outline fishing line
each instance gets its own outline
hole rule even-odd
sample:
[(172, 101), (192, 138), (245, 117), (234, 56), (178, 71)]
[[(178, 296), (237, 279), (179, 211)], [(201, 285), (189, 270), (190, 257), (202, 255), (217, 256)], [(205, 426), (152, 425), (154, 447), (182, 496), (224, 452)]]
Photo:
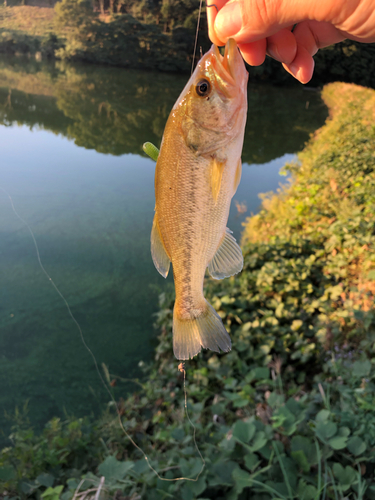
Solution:
[[(191, 74), (193, 73), (195, 57), (197, 44), (201, 15), (202, 5), (203, 0), (200, 0), (197, 25), (196, 31), (194, 48), (192, 61)], [(215, 7), (218, 13), (218, 8), (216, 4), (207, 4), (207, 0), (206, 1), (206, 8)], [(202, 57), (202, 48), (200, 48), (200, 57)]]
[(193, 57), (192, 61), (191, 74), (193, 73), (195, 57), (197, 44), (199, 28), (201, 15), (202, 5), (203, 0), (200, 0), (197, 25), (196, 31), (194, 48)]
[(35, 248), (38, 262), (41, 269), (57, 293), (63, 301), (67, 309), (68, 313), (72, 320), (75, 324), (79, 332), (81, 340), (84, 346), (91, 356), (101, 381), (111, 398), (113, 399), (112, 395), (109, 390), (101, 374), (95, 357), (93, 353), (87, 344), (84, 338), (82, 330), (78, 322), (75, 318), (67, 301), (44, 267), (41, 261), (39, 250), (34, 234), (31, 228), (27, 222), (19, 215), (14, 206), (13, 200), (9, 194), (4, 188), (0, 187), (0, 188), (8, 197), (10, 201), (12, 209), (17, 218), (25, 225), (29, 232), (32, 238)]
[(143, 456), (149, 468), (160, 480), (169, 482), (186, 480), (185, 481), (197, 482), (205, 466), (205, 461), (200, 451), (196, 442), (196, 429), (190, 418), (187, 407), (187, 394), (185, 382), (186, 376), (185, 367), (183, 363), (180, 363), (178, 368), (184, 375), (184, 385), (183, 383), (185, 398), (185, 412), (189, 422), (193, 429), (193, 440), (197, 451), (202, 461), (202, 467), (196, 478), (179, 477), (170, 479), (161, 477), (157, 471), (153, 467), (150, 463), (147, 455), (135, 442), (126, 430), (122, 422), (121, 415), (116, 402), (103, 377), (99, 369), (97, 361), (92, 351), (86, 342), (81, 328), (78, 322), (72, 312), (68, 302), (44, 267), (41, 260), (39, 250), (35, 236), (29, 224), (20, 216), (16, 210), (11, 196), (4, 188), (0, 187), (0, 190), (3, 191), (10, 201), (11, 207), (16, 216), (28, 230), (33, 241), (36, 252), (38, 262), (41, 269), (53, 287), (64, 303), (70, 317), (76, 326), (82, 342), (92, 359), (98, 375), (101, 382), (108, 394), (116, 410), (119, 423), (122, 430), (131, 443)]
[(186, 376), (185, 363), (180, 363), (178, 366), (179, 371), (184, 373), (183, 374), (183, 384), (185, 400), (185, 409), (186, 415), (190, 423), (193, 428), (193, 438), (195, 446), (196, 449), (202, 461), (202, 467), (196, 479), (198, 480), (199, 477), (203, 470), (205, 466), (205, 461), (197, 445), (196, 440), (196, 429), (194, 425), (189, 416), (187, 406), (187, 399), (186, 380)]

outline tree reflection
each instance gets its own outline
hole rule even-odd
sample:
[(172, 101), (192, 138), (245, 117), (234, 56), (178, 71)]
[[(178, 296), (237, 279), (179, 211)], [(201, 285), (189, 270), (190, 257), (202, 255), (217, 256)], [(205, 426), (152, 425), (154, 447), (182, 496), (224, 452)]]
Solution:
[[(48, 64), (8, 59), (0, 63), (0, 123), (5, 125), (16, 124), (42, 128), (69, 137), (79, 146), (107, 154), (118, 155), (127, 153), (142, 154), (142, 144), (148, 140), (159, 146), (163, 131), (170, 110), (186, 82), (185, 76), (89, 65), (74, 65), (58, 62)], [(264, 163), (282, 155), (300, 150), (311, 133), (321, 126), (327, 114), (318, 93), (305, 91), (297, 86), (291, 89), (274, 87), (267, 85), (249, 85), (249, 108), (243, 155), (243, 161), (247, 163)]]

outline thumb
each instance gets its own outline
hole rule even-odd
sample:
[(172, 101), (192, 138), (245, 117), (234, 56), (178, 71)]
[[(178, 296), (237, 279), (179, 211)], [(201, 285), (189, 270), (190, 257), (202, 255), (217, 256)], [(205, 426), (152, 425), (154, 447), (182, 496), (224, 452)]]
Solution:
[(304, 20), (330, 21), (334, 15), (334, 4), (338, 5), (341, 3), (328, 0), (232, 0), (225, 4), (218, 12), (215, 20), (214, 29), (217, 37), (223, 42), (232, 37), (239, 43), (249, 43), (272, 35), (276, 33), (281, 29), (289, 27)]

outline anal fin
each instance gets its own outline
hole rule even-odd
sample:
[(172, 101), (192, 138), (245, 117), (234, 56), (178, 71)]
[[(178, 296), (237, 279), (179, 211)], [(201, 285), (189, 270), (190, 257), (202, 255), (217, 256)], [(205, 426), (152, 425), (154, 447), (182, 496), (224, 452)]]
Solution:
[(230, 230), (227, 227), (223, 238), (214, 256), (208, 266), (208, 270), (211, 276), (216, 279), (222, 279), (238, 273), (243, 269), (243, 258), (241, 249), (232, 235)]
[(170, 260), (165, 249), (159, 229), (157, 219), (157, 214), (155, 214), (151, 234), (151, 253), (154, 264), (159, 273), (165, 278), (167, 277), (169, 271), (170, 265)]

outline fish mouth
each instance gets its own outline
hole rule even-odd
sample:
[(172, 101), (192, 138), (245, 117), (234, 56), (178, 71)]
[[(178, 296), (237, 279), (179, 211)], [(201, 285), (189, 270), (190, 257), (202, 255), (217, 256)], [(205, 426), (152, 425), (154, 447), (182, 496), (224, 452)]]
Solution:
[(212, 58), (210, 62), (214, 69), (216, 76), (216, 80), (219, 84), (220, 90), (224, 93), (226, 97), (230, 97), (232, 93), (232, 89), (237, 88), (244, 80), (247, 84), (247, 73), (243, 59), (238, 49), (236, 41), (231, 38), (226, 42), (224, 54), (222, 57), (217, 46), (213, 45), (212, 48)]

